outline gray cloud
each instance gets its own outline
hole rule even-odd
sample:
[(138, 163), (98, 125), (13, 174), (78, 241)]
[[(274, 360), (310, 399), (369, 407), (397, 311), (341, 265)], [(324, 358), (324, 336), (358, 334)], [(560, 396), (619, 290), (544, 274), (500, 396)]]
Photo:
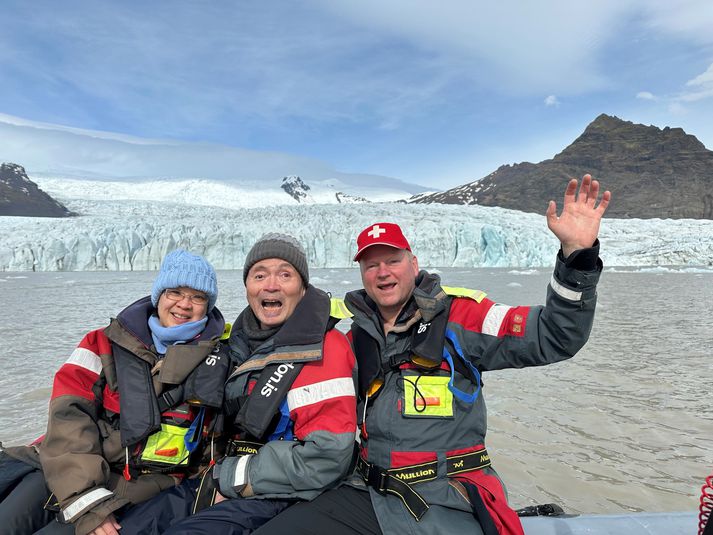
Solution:
[(338, 179), (345, 183), (366, 186), (392, 187), (415, 193), (423, 191), (423, 187), (384, 176), (340, 172), (327, 163), (317, 159), (273, 151), (256, 151), (215, 144), (178, 142), (171, 140), (147, 139), (40, 123), (0, 114), (0, 162), (9, 161), (23, 165), (31, 172), (70, 177), (107, 179), (170, 178), (195, 178), (247, 183), (264, 182), (279, 184), (283, 176), (291, 174), (299, 175), (308, 180)]

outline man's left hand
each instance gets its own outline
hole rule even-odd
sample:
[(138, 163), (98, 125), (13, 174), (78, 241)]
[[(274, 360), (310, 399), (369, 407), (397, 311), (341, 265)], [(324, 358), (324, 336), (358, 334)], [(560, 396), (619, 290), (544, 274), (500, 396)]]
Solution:
[(588, 173), (582, 179), (581, 186), (577, 194), (578, 180), (572, 179), (568, 184), (565, 191), (563, 209), (561, 215), (557, 217), (557, 209), (555, 201), (550, 201), (546, 214), (548, 227), (561, 242), (563, 255), (566, 259), (575, 250), (591, 247), (596, 240), (599, 231), (601, 219), (611, 199), (611, 193), (605, 190), (597, 206), (597, 200), (599, 192), (599, 182), (592, 179)]

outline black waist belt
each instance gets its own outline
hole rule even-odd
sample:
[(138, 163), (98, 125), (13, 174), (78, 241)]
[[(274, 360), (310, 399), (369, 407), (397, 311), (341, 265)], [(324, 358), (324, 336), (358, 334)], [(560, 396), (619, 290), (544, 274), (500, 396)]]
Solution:
[[(418, 522), (430, 507), (423, 499), (410, 485), (436, 479), (438, 461), (434, 461), (392, 469), (384, 469), (376, 465), (369, 463), (359, 456), (356, 467), (357, 471), (368, 485), (382, 495), (389, 494), (397, 495)], [(473, 452), (448, 456), (446, 460), (447, 468), (447, 476), (452, 476), (460, 473), (483, 469), (491, 464), (488, 451), (484, 448)]]
[(259, 449), (265, 444), (261, 442), (233, 439), (229, 439), (226, 450), (226, 456), (239, 456), (257, 454)]

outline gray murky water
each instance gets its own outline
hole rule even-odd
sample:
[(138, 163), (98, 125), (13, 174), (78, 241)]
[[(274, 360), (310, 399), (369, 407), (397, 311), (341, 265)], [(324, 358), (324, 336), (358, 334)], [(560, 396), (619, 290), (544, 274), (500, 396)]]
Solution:
[[(598, 316), (588, 345), (572, 360), (547, 367), (486, 373), (484, 393), (489, 407), (488, 445), (495, 466), (507, 484), (513, 507), (556, 501), (569, 512), (675, 511), (696, 509), (702, 481), (713, 469), (713, 272), (651, 270), (646, 272), (605, 271), (600, 284)], [(155, 272), (113, 273), (77, 272), (73, 273), (0, 273), (3, 318), (0, 322), (0, 439), (6, 445), (25, 443), (43, 433), (52, 376), (86, 331), (103, 326), (111, 315), (149, 291)], [(519, 272), (503, 269), (440, 269), (448, 285), (483, 289), (496, 301), (511, 304), (536, 304), (543, 301), (550, 270)], [(217, 304), (230, 322), (246, 304), (240, 271), (219, 272), (220, 295)], [(338, 296), (359, 285), (358, 270), (323, 269), (312, 271), (312, 283)]]

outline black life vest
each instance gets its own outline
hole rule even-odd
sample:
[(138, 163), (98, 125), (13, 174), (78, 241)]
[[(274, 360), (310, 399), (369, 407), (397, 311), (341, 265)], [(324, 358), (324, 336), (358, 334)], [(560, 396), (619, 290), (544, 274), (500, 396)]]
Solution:
[[(379, 344), (368, 332), (354, 323), (351, 328), (354, 351), (358, 365), (358, 380), (359, 392), (361, 399), (365, 399), (368, 392), (370, 398), (378, 393), (378, 389), (373, 386), (383, 384), (385, 375), (407, 362), (425, 370), (432, 370), (440, 367), (443, 360), (443, 350), (447, 343), (446, 333), (452, 300), (448, 298), (445, 307), (428, 322), (421, 320), (411, 327), (411, 338), (407, 351), (391, 356), (387, 362), (382, 362)], [(452, 359), (456, 372), (468, 378), (477, 386), (481, 386), (482, 381), (479, 375), (474, 374), (473, 370), (463, 362), (460, 357)]]
[[(198, 364), (182, 384), (166, 393), (162, 403), (155, 393), (149, 363), (135, 356), (127, 350), (112, 342), (112, 353), (114, 359), (121, 407), (120, 422), (121, 443), (123, 447), (129, 447), (145, 439), (161, 427), (162, 412), (185, 401), (190, 400), (191, 405), (202, 406), (219, 409), (223, 400), (223, 386), (229, 370), (229, 359), (221, 356), (218, 346)], [(165, 399), (170, 395), (173, 406), (166, 406)]]
[[(297, 376), (306, 362), (321, 360), (325, 333), (332, 328), (340, 320), (330, 317), (330, 299), (326, 293), (310, 285), (290, 317), (272, 339), (272, 346), (266, 354), (254, 359), (252, 357), (239, 366), (234, 373), (253, 372), (259, 371), (259, 375), (249, 395), (244, 395), (226, 400), (226, 413), (235, 415), (235, 422), (239, 431), (254, 439), (264, 441), (272, 431), (281, 416), (280, 408)], [(237, 336), (229, 340), (236, 355), (248, 354), (249, 350), (244, 340)]]

